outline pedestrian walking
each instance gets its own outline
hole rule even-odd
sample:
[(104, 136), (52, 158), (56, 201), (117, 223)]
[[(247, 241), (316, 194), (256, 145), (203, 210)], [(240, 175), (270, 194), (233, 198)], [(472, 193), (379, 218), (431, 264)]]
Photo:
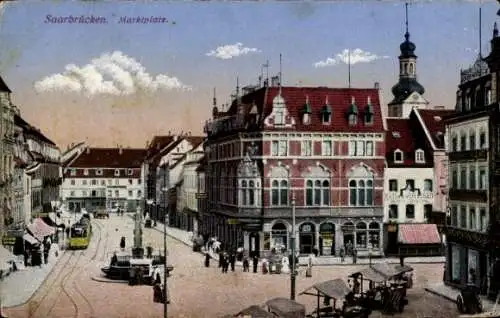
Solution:
[(219, 262), (218, 267), (221, 268), (223, 267), (224, 257), (222, 252), (220, 252), (218, 253), (219, 257)]
[(342, 263), (344, 263), (345, 259), (345, 251), (343, 247), (341, 247), (339, 253), (341, 260)]
[(229, 262), (231, 267), (231, 271), (234, 272), (235, 270), (235, 268), (236, 256), (234, 252), (232, 252), (229, 257)]
[(243, 271), (245, 272), (249, 272), (249, 262), (247, 257), (245, 257), (243, 261)]
[(353, 263), (353, 264), (357, 264), (357, 250), (358, 249), (354, 248), (352, 253)]
[(258, 263), (258, 258), (256, 254), (254, 254), (253, 259), (253, 273), (257, 273)]
[(124, 249), (126, 245), (125, 241), (125, 237), (122, 236), (121, 239), (120, 244), (120, 248), (123, 249)]
[(206, 252), (205, 255), (205, 267), (208, 267), (206, 268), (210, 267), (210, 256), (209, 252)]
[(230, 263), (229, 260), (229, 254), (226, 252), (222, 253), (224, 254), (224, 261), (223, 268), (223, 272), (226, 273), (228, 272), (229, 264)]

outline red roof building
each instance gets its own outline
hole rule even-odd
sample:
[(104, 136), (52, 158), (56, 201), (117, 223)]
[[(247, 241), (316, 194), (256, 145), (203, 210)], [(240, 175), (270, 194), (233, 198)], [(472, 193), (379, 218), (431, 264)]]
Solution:
[(264, 86), (237, 97), (225, 113), (219, 113), (214, 99), (213, 118), (204, 126), (208, 136), (205, 145), (207, 166), (206, 170), (209, 208), (203, 219), (202, 231), (218, 237), (226, 244), (266, 255), (274, 248), (287, 248), (292, 221), (290, 212), (294, 201), (297, 219), (297, 249), (302, 253), (312, 253), (315, 249), (322, 255), (338, 254), (340, 248), (349, 243), (356, 247), (361, 255), (368, 252), (369, 246), (373, 245), (375, 254), (382, 248), (383, 190), (385, 151), (384, 130), (378, 89)]
[[(441, 256), (440, 242), (434, 243), (438, 246), (434, 249), (426, 244), (427, 231), (432, 227), (434, 237), (438, 232), (437, 224), (431, 224), (427, 227), (417, 226), (422, 223), (434, 223), (437, 214), (444, 214), (446, 210), (447, 182), (447, 159), (444, 146), (445, 125), (444, 120), (455, 112), (453, 110), (439, 109), (421, 109), (413, 108), (410, 113), (408, 118), (386, 118), (387, 131), (386, 138), (386, 158), (384, 203), (385, 207), (384, 221), (387, 229), (386, 254), (404, 254), (406, 250), (414, 253), (418, 250), (423, 254), (435, 253)], [(401, 232), (403, 223), (407, 232), (412, 234), (412, 248), (407, 247), (409, 240), (401, 239), (405, 234)], [(415, 243), (419, 236), (422, 240), (419, 244)]]
[(62, 198), (70, 210), (77, 211), (84, 208), (88, 210), (117, 208), (118, 207), (131, 211), (135, 211), (143, 196), (143, 190), (141, 170), (141, 166), (147, 154), (146, 149), (116, 148), (96, 148), (85, 146), (77, 154), (72, 156), (66, 161), (63, 172)]

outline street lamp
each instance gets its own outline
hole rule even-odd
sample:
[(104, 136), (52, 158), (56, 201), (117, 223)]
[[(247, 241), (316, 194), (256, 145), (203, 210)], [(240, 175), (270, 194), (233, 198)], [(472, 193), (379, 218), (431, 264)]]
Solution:
[(291, 288), (290, 293), (291, 291), (290, 298), (291, 300), (295, 300), (296, 291), (296, 246), (296, 236), (295, 229), (296, 225), (295, 224), (296, 220), (295, 213), (295, 195), (296, 194), (292, 193), (292, 198), (291, 202), (292, 208), (292, 228), (290, 241), (291, 247), (291, 251), (292, 255), (291, 260), (291, 270), (290, 274)]

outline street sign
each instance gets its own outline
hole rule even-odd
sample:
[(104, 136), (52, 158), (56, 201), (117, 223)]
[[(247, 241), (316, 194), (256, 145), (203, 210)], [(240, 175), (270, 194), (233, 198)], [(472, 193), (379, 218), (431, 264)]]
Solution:
[(236, 219), (227, 219), (227, 224), (232, 225), (240, 224), (238, 223), (240, 222)]

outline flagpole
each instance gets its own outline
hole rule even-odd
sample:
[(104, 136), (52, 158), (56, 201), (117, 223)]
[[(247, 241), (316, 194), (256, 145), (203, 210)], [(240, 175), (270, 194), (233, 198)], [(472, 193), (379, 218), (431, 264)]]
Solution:
[(351, 88), (351, 64), (350, 55), (350, 51), (348, 48), (348, 88)]

